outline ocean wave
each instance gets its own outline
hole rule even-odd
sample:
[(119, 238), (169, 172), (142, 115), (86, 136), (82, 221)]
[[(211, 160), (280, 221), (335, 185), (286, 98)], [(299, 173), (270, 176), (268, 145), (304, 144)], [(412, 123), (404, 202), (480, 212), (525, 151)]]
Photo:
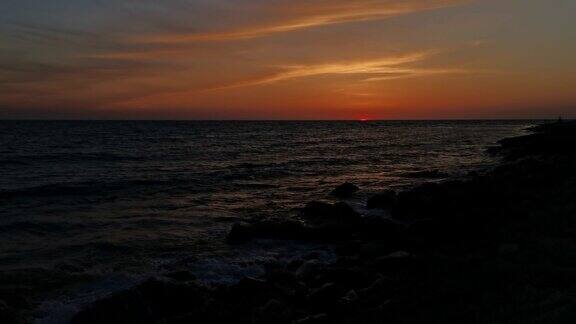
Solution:
[(2, 159), (4, 160), (0, 160), (0, 166), (4, 167), (7, 166), (20, 166), (29, 165), (29, 163), (25, 161), (12, 159)]
[(34, 234), (46, 234), (57, 233), (74, 230), (83, 230), (89, 228), (94, 229), (98, 227), (106, 226), (107, 224), (103, 222), (92, 222), (88, 223), (84, 222), (56, 222), (34, 221), (19, 221), (16, 222), (0, 225), (0, 233), (5, 234), (18, 232), (19, 233), (24, 232)]
[(35, 198), (42, 197), (82, 196), (97, 194), (110, 194), (111, 191), (124, 189), (128, 187), (155, 186), (166, 184), (172, 185), (175, 181), (147, 180), (125, 180), (127, 181), (107, 182), (100, 182), (94, 181), (74, 183), (65, 183), (45, 184), (32, 187), (13, 189), (6, 189), (0, 190), (0, 199), (11, 199), (23, 197)]
[(14, 157), (11, 161), (15, 161), (19, 163), (29, 164), (33, 163), (44, 162), (103, 162), (136, 162), (143, 161), (148, 158), (144, 155), (135, 156), (137, 155), (106, 153), (92, 153), (70, 152), (66, 152), (64, 153), (55, 153), (37, 154), (19, 155)]

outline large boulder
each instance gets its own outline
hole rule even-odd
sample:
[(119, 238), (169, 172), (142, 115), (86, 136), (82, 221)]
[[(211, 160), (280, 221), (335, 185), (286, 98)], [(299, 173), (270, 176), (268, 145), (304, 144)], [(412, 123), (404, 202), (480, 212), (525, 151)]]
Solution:
[(393, 207), (397, 200), (397, 193), (393, 190), (387, 190), (382, 192), (375, 195), (368, 199), (367, 204), (367, 209), (387, 209)]
[(324, 267), (324, 266), (320, 261), (316, 260), (311, 260), (304, 263), (300, 266), (296, 272), (296, 276), (299, 278), (304, 279), (308, 279), (313, 277), (317, 275)]
[(348, 198), (350, 197), (355, 193), (361, 189), (355, 185), (351, 183), (344, 183), (335, 188), (331, 193), (331, 195), (332, 195), (339, 198)]
[(341, 202), (334, 204), (330, 204), (316, 201), (312, 201), (306, 205), (301, 214), (305, 221), (315, 225), (345, 225), (356, 224), (361, 220), (361, 216), (351, 207), (347, 203)]

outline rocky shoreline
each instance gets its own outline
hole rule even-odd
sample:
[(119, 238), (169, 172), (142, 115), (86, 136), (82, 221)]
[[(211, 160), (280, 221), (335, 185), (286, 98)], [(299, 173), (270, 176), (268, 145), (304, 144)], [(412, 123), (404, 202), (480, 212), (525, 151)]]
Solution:
[[(73, 318), (72, 323), (421, 323), (571, 323), (576, 320), (576, 186), (576, 122), (561, 122), (534, 127), (532, 134), (503, 140), (488, 151), (501, 157), (501, 163), (492, 169), (470, 174), (460, 179), (428, 183), (403, 192), (385, 191), (367, 200), (367, 209), (382, 209), (388, 217), (362, 216), (345, 203), (309, 202), (295, 218), (259, 218), (235, 224), (227, 237), (230, 244), (238, 244), (255, 239), (266, 238), (326, 242), (332, 244), (337, 257), (334, 263), (322, 263), (316, 253), (268, 264), (265, 275), (256, 279), (247, 277), (232, 285), (202, 284), (196, 281), (194, 275), (185, 271), (150, 279), (135, 287), (94, 303)], [(0, 300), (0, 323), (26, 323), (13, 300)], [(359, 189), (352, 184), (344, 184), (334, 190), (333, 195), (343, 199)], [(436, 170), (413, 177), (442, 176)]]

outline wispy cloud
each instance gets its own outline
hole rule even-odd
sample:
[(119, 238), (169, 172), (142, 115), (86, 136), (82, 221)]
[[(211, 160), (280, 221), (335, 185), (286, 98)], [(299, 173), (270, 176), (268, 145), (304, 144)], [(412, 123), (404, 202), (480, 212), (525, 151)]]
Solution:
[(431, 10), (464, 3), (471, 0), (375, 0), (353, 1), (346, 0), (298, 1), (291, 0), (272, 3), (268, 5), (264, 5), (254, 14), (253, 23), (242, 26), (237, 26), (221, 31), (197, 31), (190, 33), (177, 32), (173, 33), (167, 32), (163, 33), (139, 35), (131, 39), (137, 42), (166, 43), (221, 41), (238, 40), (256, 38), (278, 33), (283, 33), (327, 25), (361, 21), (377, 20), (427, 10)]
[(251, 78), (237, 82), (205, 89), (202, 91), (210, 91), (252, 86), (269, 84), (287, 80), (325, 75), (356, 75), (360, 77), (360, 82), (373, 82), (400, 78), (424, 76), (443, 74), (460, 74), (473, 72), (465, 69), (450, 68), (436, 69), (414, 67), (413, 64), (424, 60), (439, 51), (428, 51), (424, 52), (414, 53), (399, 56), (374, 59), (361, 60), (349, 62), (342, 62), (322, 64), (299, 65), (283, 66), (279, 67), (281, 71), (264, 76)]

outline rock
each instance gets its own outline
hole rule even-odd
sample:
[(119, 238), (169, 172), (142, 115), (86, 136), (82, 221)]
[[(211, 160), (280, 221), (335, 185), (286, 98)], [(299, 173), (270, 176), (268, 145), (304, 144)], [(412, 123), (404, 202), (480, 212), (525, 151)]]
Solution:
[(357, 294), (358, 294), (359, 298), (368, 299), (374, 299), (378, 300), (381, 297), (390, 293), (391, 288), (392, 284), (390, 279), (380, 276), (369, 286), (365, 288), (358, 290)]
[(313, 251), (303, 256), (302, 258), (305, 260), (320, 259), (322, 255), (321, 254), (321, 253), (317, 251)]
[(339, 198), (347, 198), (351, 197), (354, 193), (360, 190), (360, 188), (355, 185), (351, 183), (344, 183), (335, 188), (331, 193), (331, 195), (332, 195)]
[(200, 312), (204, 309), (207, 298), (205, 291), (195, 284), (173, 282), (161, 280), (155, 278), (151, 278), (137, 287), (138, 291), (145, 299), (149, 303), (148, 307), (154, 316), (160, 318), (167, 315), (176, 315), (184, 313), (189, 313)]
[(300, 266), (296, 272), (297, 277), (306, 279), (316, 275), (323, 267), (323, 265), (317, 260), (309, 260)]
[(4, 301), (8, 306), (17, 309), (31, 309), (32, 305), (31, 301), (24, 295), (20, 292), (13, 291), (7, 290), (0, 290), (0, 300)]
[(165, 274), (165, 276), (171, 279), (173, 279), (177, 281), (187, 282), (188, 281), (193, 281), (197, 279), (197, 277), (189, 271), (178, 271)]
[(287, 297), (291, 298), (295, 298), (302, 299), (308, 295), (309, 290), (307, 286), (303, 283), (299, 281), (295, 280), (276, 280), (273, 285), (275, 289), (276, 289), (282, 294)]
[(247, 241), (255, 237), (256, 230), (253, 224), (243, 222), (238, 223), (234, 223), (231, 228), (227, 236), (227, 241), (231, 243), (238, 243)]
[(392, 241), (402, 237), (406, 229), (406, 226), (402, 224), (383, 217), (377, 216), (369, 216), (364, 218), (363, 218), (359, 226), (359, 230), (365, 237), (371, 237), (375, 239), (388, 241)]
[(233, 288), (237, 290), (242, 294), (254, 294), (255, 292), (259, 292), (270, 287), (266, 281), (267, 280), (258, 279), (250, 277), (243, 277)]
[(350, 290), (347, 294), (340, 299), (340, 304), (345, 306), (349, 306), (357, 302), (359, 298), (359, 297), (355, 290)]
[(367, 209), (387, 209), (392, 207), (396, 203), (397, 197), (397, 193), (393, 190), (387, 190), (375, 195), (368, 199), (367, 204)]
[(294, 272), (296, 271), (301, 267), (304, 262), (301, 258), (295, 258), (291, 260), (290, 261), (286, 266), (286, 270), (289, 271)]
[(311, 304), (325, 307), (332, 305), (337, 301), (340, 290), (335, 283), (327, 283), (319, 288), (312, 290), (308, 298)]
[(501, 244), (498, 249), (498, 253), (502, 255), (508, 255), (516, 253), (519, 249), (519, 245), (517, 244)]
[(0, 300), (0, 314), (5, 314), (6, 312), (9, 308), (9, 305), (8, 307), (7, 303), (2, 300)]
[(327, 324), (328, 322), (328, 317), (326, 314), (322, 313), (320, 314), (308, 316), (299, 320), (296, 321), (295, 324)]
[(8, 305), (5, 301), (1, 300), (0, 301), (0, 323), (5, 324), (22, 324), (27, 323), (14, 308)]
[(376, 258), (374, 262), (375, 266), (383, 270), (410, 270), (414, 264), (416, 259), (413, 255), (407, 252), (403, 251), (398, 251), (393, 253), (392, 253), (385, 256)]
[(357, 213), (347, 204), (342, 202), (334, 204), (330, 204), (316, 201), (308, 203), (302, 211), (302, 217), (306, 220), (314, 224), (326, 225), (327, 224), (354, 224), (360, 222), (361, 216)]
[(260, 323), (264, 324), (271, 323), (276, 323), (281, 324), (286, 323), (286, 324), (290, 323), (289, 309), (286, 306), (286, 305), (275, 299), (271, 299), (263, 306), (259, 308), (255, 316), (254, 323)]
[(59, 271), (67, 272), (72, 273), (80, 273), (85, 271), (85, 269), (81, 266), (76, 264), (64, 262), (63, 262), (56, 264), (54, 268)]
[(364, 244), (360, 247), (359, 254), (360, 257), (372, 260), (376, 259), (377, 257), (381, 257), (386, 255), (393, 251), (391, 247), (387, 242), (379, 241), (371, 241)]

